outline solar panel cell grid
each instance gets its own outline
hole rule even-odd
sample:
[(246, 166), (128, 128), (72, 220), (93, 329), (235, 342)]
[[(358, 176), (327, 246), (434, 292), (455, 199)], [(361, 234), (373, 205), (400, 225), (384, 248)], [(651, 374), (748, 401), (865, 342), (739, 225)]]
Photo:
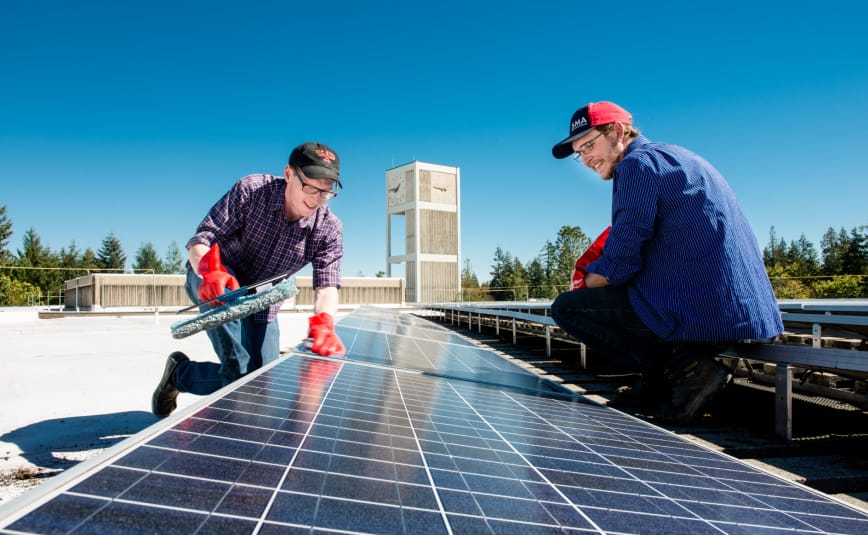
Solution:
[[(425, 363), (434, 347), (406, 335), (373, 333), (341, 325), (354, 341), (344, 361), (297, 354), (238, 384), (228, 392), (101, 465), (36, 508), (0, 528), (1, 533), (146, 533), (552, 533), (615, 532), (766, 533), (868, 532), (868, 513), (850, 508), (806, 488), (789, 483), (611, 409), (590, 404), (579, 398), (513, 388), (510, 370), (500, 386), (449, 378), (441, 368), (436, 375), (388, 365), (352, 351), (358, 341), (373, 355), (379, 342), (381, 359), (393, 353)], [(422, 320), (401, 317), (394, 322), (408, 333), (419, 331)], [(373, 323), (362, 310), (357, 326), (383, 325), (384, 315), (375, 313)], [(473, 355), (479, 365), (495, 369), (496, 354)], [(442, 359), (454, 366), (453, 344)]]

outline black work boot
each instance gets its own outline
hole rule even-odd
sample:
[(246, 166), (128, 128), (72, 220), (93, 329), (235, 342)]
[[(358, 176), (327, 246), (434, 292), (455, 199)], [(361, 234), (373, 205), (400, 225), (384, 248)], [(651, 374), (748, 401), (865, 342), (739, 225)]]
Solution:
[(626, 408), (657, 405), (668, 402), (671, 395), (671, 385), (662, 374), (658, 373), (650, 374), (643, 374), (633, 385), (618, 387), (613, 398), (607, 405), (614, 408)]
[(712, 357), (698, 357), (688, 361), (684, 366), (670, 372), (670, 376), (673, 382), (671, 404), (667, 409), (661, 419), (665, 422), (680, 425), (688, 424), (701, 414), (701, 409), (726, 387), (732, 377), (731, 371)]
[(157, 416), (161, 418), (168, 416), (177, 406), (177, 397), (179, 393), (174, 384), (174, 371), (181, 362), (190, 360), (184, 353), (178, 352), (173, 352), (167, 358), (163, 374), (152, 396), (152, 412)]

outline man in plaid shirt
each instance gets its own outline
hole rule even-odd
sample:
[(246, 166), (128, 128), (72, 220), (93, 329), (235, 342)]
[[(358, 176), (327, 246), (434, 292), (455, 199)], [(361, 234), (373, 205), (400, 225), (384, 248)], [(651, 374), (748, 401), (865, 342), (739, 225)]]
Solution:
[[(283, 274), (290, 276), (309, 263), (313, 265), (314, 314), (309, 320), (309, 337), (312, 341), (311, 350), (321, 355), (342, 354), (345, 348), (334, 331), (334, 319), (338, 304), (338, 290), (341, 286), (342, 223), (325, 202), (337, 195), (337, 188), (341, 186), (338, 154), (324, 144), (308, 141), (292, 151), (282, 176), (255, 174), (241, 178), (211, 209), (199, 225), (195, 234), (187, 243), (188, 255), (186, 292), (194, 302), (211, 300), (229, 291)], [(277, 358), (279, 354), (279, 325), (275, 320), (280, 303), (264, 311), (206, 330), (220, 362), (194, 362), (181, 352), (174, 352), (167, 359), (163, 374), (152, 398), (152, 411), (159, 417), (166, 417), (176, 408), (178, 392), (207, 395)], [(203, 312), (216, 304), (199, 307)]]

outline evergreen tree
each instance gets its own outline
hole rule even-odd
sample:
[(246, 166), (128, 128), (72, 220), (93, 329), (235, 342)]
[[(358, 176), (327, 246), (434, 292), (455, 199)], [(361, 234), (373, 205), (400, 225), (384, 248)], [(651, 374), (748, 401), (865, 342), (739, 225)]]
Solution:
[(777, 237), (774, 226), (771, 226), (769, 236), (769, 244), (763, 250), (763, 257), (764, 263), (767, 268), (775, 267), (784, 270), (788, 265), (787, 257), (788, 253), (788, 249), (785, 240)]
[(558, 291), (566, 291), (569, 287), (576, 261), (587, 248), (591, 245), (591, 241), (582, 231), (580, 227), (564, 226), (559, 230), (555, 246), (556, 256), (555, 268), (550, 277), (549, 283), (558, 288)]
[(786, 273), (792, 277), (810, 277), (819, 274), (820, 270), (818, 254), (813, 244), (802, 234), (798, 241), (791, 242), (787, 255), (787, 264)]
[(480, 288), (477, 276), (473, 270), (469, 259), (465, 259), (461, 273), (462, 301), (479, 301), (484, 300), (487, 296)]
[(764, 265), (765, 265), (767, 269), (774, 266), (774, 261), (772, 244), (776, 242), (776, 235), (775, 230), (773, 225), (769, 232), (769, 240), (768, 244), (764, 247), (762, 252)]
[(555, 242), (546, 241), (538, 258), (545, 276), (544, 284), (553, 287), (545, 293), (553, 297), (559, 292), (566, 291), (569, 287), (576, 260), (590, 246), (591, 241), (579, 227), (563, 226), (559, 231)]
[(80, 263), (80, 267), (87, 271), (88, 273), (96, 271), (100, 268), (99, 260), (94, 252), (91, 248), (87, 248), (81, 256)]
[(528, 288), (528, 293), (530, 298), (551, 298), (556, 295), (549, 284), (541, 259), (537, 258), (530, 262), (526, 267), (526, 272)]
[(842, 274), (855, 275), (868, 274), (868, 236), (866, 236), (865, 231), (868, 227), (862, 226), (851, 229), (847, 244), (843, 251), (842, 260)]
[(830, 279), (816, 281), (812, 287), (813, 297), (822, 298), (864, 297), (868, 296), (868, 275), (868, 257), (868, 237), (865, 233), (866, 225), (851, 229), (849, 235), (843, 227), (837, 232), (830, 227), (824, 235), (821, 242), (823, 258), (821, 273), (834, 277)]
[(471, 263), (469, 259), (465, 259), (461, 274), (461, 287), (467, 289), (479, 289), (479, 283), (477, 277), (473, 271)]
[(81, 261), (82, 253), (78, 248), (74, 240), (68, 248), (61, 248), (60, 255), (60, 267), (77, 268), (81, 267)]
[(65, 268), (70, 268), (60, 272), (64, 281), (73, 279), (86, 274), (81, 268), (82, 254), (74, 240), (68, 248), (61, 248), (59, 255), (59, 266)]
[(557, 268), (557, 252), (555, 244), (549, 241), (546, 241), (543, 246), (541, 251), (537, 258), (541, 264), (546, 284), (548, 284), (548, 281)]
[(508, 286), (513, 291), (512, 298), (513, 300), (522, 301), (526, 300), (528, 296), (528, 281), (527, 272), (524, 266), (516, 256), (513, 262), (512, 270)]
[(126, 260), (126, 256), (123, 250), (120, 242), (112, 231), (103, 241), (102, 245), (97, 254), (97, 264), (99, 268), (112, 271), (125, 269)]
[(823, 258), (822, 273), (826, 275), (834, 275), (845, 274), (843, 270), (843, 260), (849, 245), (849, 238), (843, 227), (837, 233), (833, 228), (829, 227), (821, 240), (821, 249)]
[(163, 264), (164, 272), (171, 274), (181, 274), (185, 273), (185, 269), (184, 265), (185, 259), (176, 241), (173, 240), (169, 245), (167, 253)]
[(40, 238), (32, 226), (25, 233), (22, 239), (22, 245), (23, 249), (19, 249), (17, 253), (19, 265), (31, 267), (43, 266), (47, 265), (50, 254), (50, 249), (44, 246)]
[(511, 284), (513, 277), (514, 262), (511, 255), (498, 246), (495, 251), (494, 264), (492, 268), (489, 284), (491, 294), (494, 300), (505, 300), (512, 299), (512, 292), (505, 289)]
[(8, 248), (10, 239), (13, 233), (12, 227), (12, 223), (8, 218), (6, 205), (2, 205), (0, 208), (0, 265), (11, 265), (14, 261), (14, 257)]
[(18, 250), (17, 265), (23, 269), (15, 270), (13, 278), (30, 284), (37, 287), (43, 292), (59, 291), (63, 281), (62, 275), (57, 271), (51, 269), (59, 266), (59, 257), (43, 244), (35, 229), (32, 227), (25, 232), (22, 241), (23, 249)]
[(133, 267), (135, 273), (140, 273), (150, 269), (154, 273), (162, 273), (164, 269), (163, 264), (151, 241), (141, 245), (136, 254), (136, 258)]

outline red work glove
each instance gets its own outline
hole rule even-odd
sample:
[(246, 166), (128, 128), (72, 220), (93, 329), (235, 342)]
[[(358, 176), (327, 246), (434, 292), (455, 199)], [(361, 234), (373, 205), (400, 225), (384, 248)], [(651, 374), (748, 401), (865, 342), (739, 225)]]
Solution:
[(309, 327), (308, 338), (312, 339), (311, 351), (318, 354), (323, 355), (342, 354), (345, 352), (345, 348), (341, 341), (334, 331), (334, 320), (332, 316), (324, 311), (309, 318)]
[[(229, 291), (239, 289), (239, 284), (237, 279), (226, 271), (221, 262), (220, 255), (219, 246), (216, 242), (201, 259), (198, 268), (203, 280), (200, 285), (198, 294), (200, 301), (207, 301), (223, 294)], [(222, 305), (218, 300), (215, 304)]]
[(579, 258), (576, 262), (571, 284), (571, 290), (576, 290), (585, 288), (585, 276), (587, 273), (587, 268), (591, 263), (600, 258), (611, 228), (611, 226), (605, 229), (596, 239), (592, 244)]

